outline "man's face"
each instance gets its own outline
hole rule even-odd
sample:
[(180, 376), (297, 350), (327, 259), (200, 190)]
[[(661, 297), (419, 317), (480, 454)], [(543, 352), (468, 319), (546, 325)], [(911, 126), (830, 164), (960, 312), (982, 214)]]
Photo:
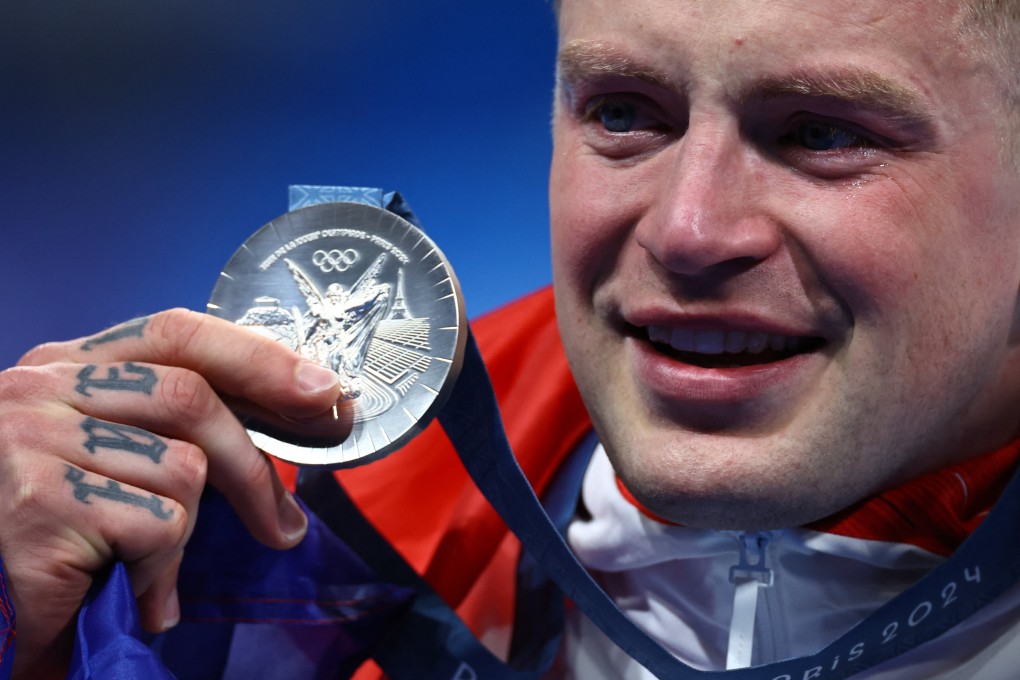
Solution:
[(788, 526), (818, 519), (893, 484), (1000, 445), (1016, 434), (1020, 401), (1017, 304), (1020, 281), (1019, 180), (1005, 149), (1005, 96), (976, 44), (959, 36), (961, 19), (927, 0), (904, 1), (564, 0), (560, 20), (561, 50), (550, 189), (554, 275), (561, 332), (574, 373), (607, 451), (623, 481), (647, 506), (693, 527), (742, 528)]

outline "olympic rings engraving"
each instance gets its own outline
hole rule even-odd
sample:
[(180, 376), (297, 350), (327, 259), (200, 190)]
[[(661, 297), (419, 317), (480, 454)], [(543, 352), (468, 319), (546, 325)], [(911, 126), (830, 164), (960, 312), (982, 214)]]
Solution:
[(328, 251), (320, 250), (315, 251), (312, 257), (312, 262), (324, 273), (328, 273), (334, 271), (345, 272), (360, 259), (360, 254), (354, 249), (349, 248), (342, 251), (338, 249), (333, 249)]

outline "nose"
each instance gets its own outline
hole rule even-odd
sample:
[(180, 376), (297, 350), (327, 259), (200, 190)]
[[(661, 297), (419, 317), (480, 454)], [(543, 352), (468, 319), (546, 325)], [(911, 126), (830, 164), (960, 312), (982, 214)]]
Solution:
[(664, 172), (658, 175), (658, 189), (652, 193), (653, 203), (635, 228), (637, 242), (670, 272), (692, 276), (746, 268), (766, 259), (780, 247), (781, 235), (776, 221), (763, 212), (760, 198), (765, 188), (760, 163), (742, 141), (738, 132), (720, 125), (707, 122), (699, 127), (691, 126), (676, 146)]

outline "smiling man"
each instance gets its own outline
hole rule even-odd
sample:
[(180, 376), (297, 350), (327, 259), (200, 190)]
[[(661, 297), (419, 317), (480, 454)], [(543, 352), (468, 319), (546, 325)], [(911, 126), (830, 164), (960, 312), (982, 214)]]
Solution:
[[(560, 40), (550, 192), (555, 297), (542, 291), (478, 321), (476, 330), (519, 462), (551, 508), (560, 507), (569, 546), (644, 639), (651, 638), (679, 662), (663, 675), (695, 678), (694, 668), (770, 680), (830, 678), (1014, 678), (1020, 646), (1020, 566), (1003, 547), (1020, 527), (1014, 492), (1003, 492), (1017, 463), (1020, 390), (1020, 164), (1017, 145), (1017, 3), (955, 0), (853, 1), (563, 0), (557, 8)], [(205, 479), (222, 490), (253, 535), (274, 548), (292, 547), (307, 531), (303, 516), (221, 400), (305, 419), (330, 407), (339, 394), (338, 380), (242, 329), (173, 311), (82, 341), (38, 347), (1, 380), (0, 544), (18, 617), (20, 666), (27, 678), (61, 672), (73, 645), (75, 614), (93, 575), (115, 558), (126, 561), (147, 629), (171, 629), (182, 619), (175, 582)], [(482, 678), (470, 661), (442, 669), (427, 651), (483, 644), (512, 665), (552, 677), (645, 678), (652, 674), (626, 652), (620, 626), (607, 635), (576, 607), (557, 613), (562, 596), (550, 592), (459, 466), (441, 432), (435, 427), (388, 460), (338, 475), (362, 511), (469, 627), (417, 646), (407, 677)], [(65, 444), (82, 416), (113, 421), (109, 429), (167, 453), (164, 469), (76, 452)], [(74, 393), (106, 362), (149, 375), (151, 396)], [(260, 631), (236, 657), (285, 656), (303, 636), (272, 648)], [(71, 493), (113, 489), (124, 502), (75, 503)], [(381, 656), (409, 640), (398, 631), (373, 648)]]
[(1006, 147), (1013, 123), (1009, 84), (954, 3), (841, 3), (821, 9), (812, 3), (615, 3), (567, 1), (561, 9), (560, 83), (556, 106), (551, 195), (557, 309), (570, 363), (613, 464), (630, 490), (656, 512), (690, 525), (723, 528), (792, 526), (825, 517), (872, 493), (1006, 443), (1016, 434), (1020, 363), (1013, 333), (1020, 276), (1017, 175)]
[[(804, 525), (830, 517), (876, 494), (1007, 445), (1017, 434), (1020, 379), (1016, 330), (1020, 256), (1014, 67), (997, 35), (1013, 33), (1016, 10), (1003, 3), (976, 8), (967, 3), (656, 2), (564, 1), (560, 9), (560, 56), (550, 193), (557, 314), (571, 367), (609, 459), (627, 492), (662, 519), (705, 529), (766, 530)], [(624, 552), (638, 543), (632, 539), (611, 547)]]

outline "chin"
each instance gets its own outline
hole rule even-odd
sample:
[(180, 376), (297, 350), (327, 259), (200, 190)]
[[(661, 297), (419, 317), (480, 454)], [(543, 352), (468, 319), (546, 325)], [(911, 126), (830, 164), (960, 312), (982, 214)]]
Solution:
[(817, 520), (831, 513), (816, 507), (791, 504), (789, 497), (778, 499), (763, 493), (755, 494), (710, 494), (674, 489), (667, 490), (655, 489), (651, 495), (627, 485), (632, 495), (648, 509), (660, 517), (691, 528), (727, 531), (756, 531), (782, 529), (805, 525)]
[[(637, 501), (657, 516), (692, 528), (745, 531), (779, 529), (805, 525), (836, 513), (869, 493), (871, 489), (858, 489), (850, 471), (834, 466), (809, 465), (804, 462), (784, 462), (781, 457), (757, 455), (715, 455), (699, 446), (698, 454), (690, 455), (675, 451), (670, 455), (644, 456), (609, 456), (622, 483)], [(766, 465), (745, 464), (750, 459), (761, 461), (768, 457)], [(817, 476), (805, 471), (809, 468), (825, 471)], [(645, 452), (656, 449), (642, 447)]]

